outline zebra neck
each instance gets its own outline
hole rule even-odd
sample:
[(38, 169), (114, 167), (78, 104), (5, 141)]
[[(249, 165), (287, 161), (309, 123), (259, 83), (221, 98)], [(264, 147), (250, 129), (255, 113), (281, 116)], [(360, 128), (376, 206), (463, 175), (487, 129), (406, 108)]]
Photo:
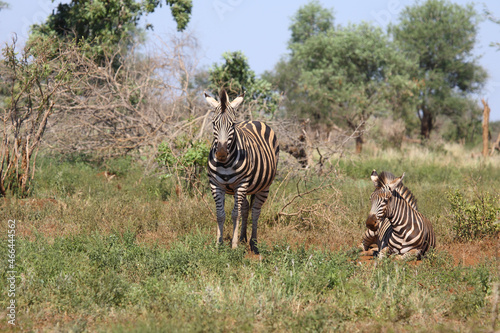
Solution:
[(387, 212), (386, 217), (390, 222), (393, 228), (396, 233), (403, 231), (402, 228), (412, 216), (414, 216), (416, 212), (412, 206), (403, 198), (398, 194), (393, 195), (387, 208)]

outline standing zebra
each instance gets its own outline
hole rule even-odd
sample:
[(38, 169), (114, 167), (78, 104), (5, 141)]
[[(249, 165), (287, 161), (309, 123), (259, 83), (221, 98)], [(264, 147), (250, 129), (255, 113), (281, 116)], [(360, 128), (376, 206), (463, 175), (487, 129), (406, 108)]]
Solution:
[[(205, 97), (208, 103), (214, 108), (213, 127), (214, 138), (208, 160), (208, 175), (212, 194), (216, 203), (217, 221), (218, 225), (217, 234), (217, 241), (222, 244), (223, 229), (225, 218), (224, 202), (225, 204), (225, 194), (234, 195), (234, 208), (232, 212), (233, 227), (232, 242), (232, 248), (236, 248), (238, 243), (237, 233), (239, 228), (238, 224), (241, 216), (242, 223), (239, 241), (247, 242), (247, 221), (250, 208), (252, 212), (252, 233), (250, 241), (251, 251), (258, 255), (257, 242), (257, 223), (262, 207), (268, 196), (270, 186), (276, 174), (279, 152), (279, 146), (277, 138), (273, 130), (264, 123), (257, 121), (236, 122), (236, 110), (243, 100), (244, 94), (239, 96), (230, 103), (225, 90), (221, 90), (219, 102), (205, 93)], [(251, 204), (247, 200), (246, 195), (251, 195)]]
[(366, 231), (363, 240), (363, 245), (367, 251), (367, 246), (376, 241), (379, 248), (380, 254), (385, 255), (398, 254), (402, 257), (396, 257), (407, 259), (413, 257), (420, 259), (427, 252), (429, 248), (434, 248), (436, 243), (433, 228), (429, 220), (424, 217), (417, 209), (416, 197), (403, 185), (402, 180), (405, 174), (397, 178), (392, 174), (388, 172), (382, 172), (379, 176), (375, 170), (371, 173), (371, 178), (375, 186), (375, 190), (372, 194), (370, 198), (372, 205), (369, 215), (366, 221), (366, 225), (369, 230)]

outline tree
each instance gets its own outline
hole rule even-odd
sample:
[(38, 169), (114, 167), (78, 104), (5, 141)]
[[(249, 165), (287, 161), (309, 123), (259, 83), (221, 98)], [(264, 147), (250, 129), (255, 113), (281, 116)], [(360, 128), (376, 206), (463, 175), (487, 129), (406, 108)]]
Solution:
[(412, 102), (412, 90), (415, 85), (409, 74), (415, 66), (414, 62), (399, 53), (397, 49), (382, 30), (366, 23), (344, 27), (334, 27), (332, 11), (323, 8), (315, 2), (311, 2), (299, 10), (292, 20), (290, 28), (292, 35), (289, 44), (290, 54), (282, 59), (276, 66), (274, 72), (268, 73), (264, 76), (286, 94), (285, 105), (290, 114), (310, 119), (313, 125), (344, 128), (356, 133), (357, 152), (362, 150), (364, 125), (371, 115), (384, 115), (391, 111), (404, 116)]
[(310, 38), (316, 36), (324, 34), (334, 28), (334, 17), (333, 10), (323, 8), (318, 1), (314, 0), (300, 8), (292, 18), (290, 27), (291, 37), (288, 43), (288, 47), (290, 54), (284, 56), (275, 66), (274, 71), (267, 71), (263, 73), (262, 78), (271, 83), (274, 89), (285, 96), (284, 102), (285, 108), (290, 115), (298, 115), (307, 117), (310, 109), (315, 107), (309, 101), (300, 88), (301, 84), (298, 79), (301, 74), (301, 69), (300, 64), (294, 56), (294, 52)]
[(314, 36), (325, 33), (333, 28), (334, 16), (332, 10), (325, 9), (320, 5), (318, 1), (314, 0), (299, 9), (292, 19), (292, 23), (289, 29), (291, 32), (291, 38), (289, 42), (289, 47), (292, 51), (296, 45), (305, 43), (304, 42), (308, 39)]
[[(500, 18), (497, 17), (493, 15), (493, 13), (486, 7), (484, 7), (483, 11), (486, 18), (491, 22), (496, 24), (500, 24)], [(491, 41), (490, 46), (495, 47), (500, 50), (500, 42), (496, 41), (497, 42), (492, 42)]]
[[(73, 0), (69, 3), (60, 3), (55, 11), (50, 15), (45, 23), (32, 26), (32, 40), (42, 36), (53, 36), (71, 41), (79, 41), (84, 40), (92, 46), (91, 53), (97, 53), (103, 57), (103, 47), (111, 48), (120, 43), (124, 43), (128, 46), (132, 45), (134, 38), (140, 34), (137, 26), (141, 16), (154, 12), (157, 7), (162, 5), (161, 0), (143, 0), (139, 2), (132, 0)], [(192, 0), (166, 0), (166, 5), (170, 6), (172, 14), (177, 24), (177, 29), (181, 31), (185, 29), (190, 19), (192, 4)]]
[(301, 69), (299, 80), (303, 85), (299, 88), (310, 103), (316, 105), (308, 111), (315, 121), (325, 123), (336, 123), (358, 133), (356, 140), (357, 152), (361, 152), (364, 126), (369, 117), (373, 115), (386, 115), (389, 110), (400, 114), (406, 105), (411, 104), (414, 84), (408, 74), (414, 66), (413, 62), (400, 54), (381, 29), (372, 26), (366, 23), (341, 28), (333, 29), (324, 34), (309, 38), (304, 44), (296, 48), (294, 56), (295, 62), (299, 64)]
[(256, 78), (255, 72), (251, 70), (246, 57), (241, 51), (234, 52), (225, 52), (222, 56), (224, 60), (224, 64), (214, 64), (208, 71), (210, 84), (208, 88), (213, 95), (218, 95), (221, 88), (225, 88), (231, 100), (244, 92), (249, 101), (256, 104), (258, 110), (268, 114), (273, 115), (277, 109), (280, 97), (278, 93), (272, 91), (271, 83), (263, 79)]
[(0, 1), (0, 10), (4, 9), (9, 8), (9, 4), (3, 1)]
[(42, 138), (47, 127), (48, 119), (54, 110), (56, 95), (67, 89), (71, 82), (72, 72), (75, 66), (74, 62), (68, 61), (68, 55), (65, 51), (54, 56), (50, 44), (58, 42), (45, 39), (37, 41), (26, 47), (19, 53), (15, 48), (15, 39), (11, 45), (7, 45), (2, 51), (3, 56), (0, 65), (0, 90), (6, 95), (0, 102), (0, 120), (2, 124), (0, 128), (0, 197), (14, 194), (23, 197), (29, 194), (31, 181), (34, 175), (36, 158)]
[(477, 58), (473, 58), (472, 51), (476, 40), (479, 18), (472, 5), (463, 6), (440, 0), (429, 0), (424, 3), (406, 7), (401, 13), (398, 25), (390, 26), (390, 31), (402, 50), (410, 58), (416, 59), (419, 67), (411, 74), (419, 80), (417, 111), (420, 122), (420, 133), (423, 138), (429, 138), (437, 116), (443, 115), (457, 119), (468, 109), (462, 107), (469, 104), (460, 100), (468, 98), (469, 94), (478, 91), (483, 85), (486, 79), (486, 71), (477, 64)]

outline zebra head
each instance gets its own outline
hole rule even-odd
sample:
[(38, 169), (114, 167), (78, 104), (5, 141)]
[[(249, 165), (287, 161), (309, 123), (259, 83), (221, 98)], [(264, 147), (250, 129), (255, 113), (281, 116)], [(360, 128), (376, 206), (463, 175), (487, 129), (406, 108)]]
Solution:
[(375, 186), (375, 191), (371, 194), (370, 199), (372, 204), (370, 212), (366, 221), (366, 227), (373, 231), (377, 231), (379, 223), (384, 221), (387, 216), (387, 209), (394, 190), (400, 185), (405, 174), (400, 177), (396, 178), (390, 173), (382, 172), (380, 177), (374, 169), (370, 177)]
[(213, 145), (215, 148), (215, 157), (217, 161), (223, 163), (227, 160), (230, 148), (234, 140), (234, 124), (236, 119), (236, 115), (235, 111), (242, 102), (243, 101), (244, 93), (236, 98), (230, 103), (226, 90), (222, 89), (220, 93), (219, 102), (206, 93), (205, 94), (205, 98), (210, 105), (214, 108), (214, 114), (212, 122), (213, 126), (214, 141)]

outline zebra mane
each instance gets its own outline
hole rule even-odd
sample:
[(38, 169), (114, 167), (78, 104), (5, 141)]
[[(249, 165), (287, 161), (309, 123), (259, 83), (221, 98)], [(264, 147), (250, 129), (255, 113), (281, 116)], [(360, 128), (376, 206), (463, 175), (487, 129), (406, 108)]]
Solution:
[(220, 112), (223, 113), (225, 112), (229, 103), (228, 104), (227, 94), (224, 88), (222, 89), (221, 89), (219, 98), (220, 102)]
[(220, 115), (227, 114), (233, 122), (236, 120), (236, 112), (228, 98), (227, 91), (223, 88), (222, 88), (219, 95), (219, 102), (216, 108), (215, 109), (215, 115)]
[[(410, 206), (416, 210), (418, 210), (417, 205), (417, 199), (409, 189), (401, 182), (399, 186), (395, 190)], [(378, 176), (378, 183), (376, 189), (384, 188), (391, 182), (397, 178), (393, 174), (389, 172), (383, 171)]]

